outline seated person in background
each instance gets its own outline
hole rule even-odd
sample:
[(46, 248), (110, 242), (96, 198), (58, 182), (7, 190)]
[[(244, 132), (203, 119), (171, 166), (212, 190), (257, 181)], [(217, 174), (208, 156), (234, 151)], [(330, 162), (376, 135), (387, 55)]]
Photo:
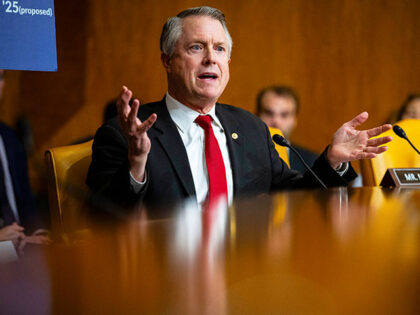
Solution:
[[(21, 242), (45, 244), (50, 242), (48, 235), (48, 231), (40, 228), (42, 225), (38, 217), (30, 187), (28, 173), (26, 155), (13, 130), (5, 124), (0, 122), (0, 241), (13, 241), (16, 247), (21, 247)], [(2, 95), (3, 82), (0, 82), (0, 100)], [(3, 70), (0, 70), (0, 81), (3, 81)]]
[(397, 110), (393, 111), (387, 121), (387, 123), (394, 124), (399, 121), (401, 120), (408, 119), (420, 119), (420, 94), (409, 94), (402, 104), (400, 108)]
[(37, 215), (33, 198), (30, 188), (26, 158), (23, 148), (17, 139), (12, 129), (0, 122), (0, 211), (0, 240), (7, 240), (7, 236), (10, 236), (10, 240), (24, 240), (28, 243), (35, 243), (44, 244), (49, 243), (48, 231), (39, 228), (43, 225)]
[(410, 94), (404, 102), (399, 111), (397, 117), (397, 121), (403, 120), (406, 119), (420, 119), (420, 94)]
[[(282, 131), (285, 138), (289, 140), (292, 132), (297, 127), (297, 117), (300, 105), (298, 95), (292, 88), (285, 86), (272, 86), (261, 90), (257, 96), (257, 102), (256, 115), (260, 117), (262, 121), (266, 123), (268, 127), (276, 128)], [(292, 146), (297, 150), (304, 160), (309, 166), (312, 166), (318, 156), (318, 155), (293, 143)], [(306, 170), (303, 164), (297, 156), (287, 148), (288, 156), (289, 156), (290, 168), (303, 174)]]
[[(123, 86), (118, 102), (118, 117), (108, 121), (96, 132), (92, 149), (92, 161), (88, 172), (87, 183), (93, 193), (91, 201), (108, 205), (110, 201), (118, 207), (118, 213), (107, 213), (117, 217), (128, 215), (143, 205), (155, 211), (169, 209), (188, 198), (194, 201), (199, 207), (210, 208), (221, 200), (230, 205), (235, 197), (258, 195), (283, 189), (320, 187), (308, 172), (302, 175), (290, 169), (275, 150), (268, 128), (259, 118), (238, 107), (217, 103), (229, 80), (229, 66), (232, 47), (232, 41), (227, 28), (224, 14), (219, 10), (208, 7), (198, 7), (185, 10), (168, 20), (163, 27), (160, 44), (162, 63), (167, 75), (168, 91), (162, 100), (140, 106), (137, 99), (129, 106), (132, 93), (127, 87)], [(354, 129), (367, 120), (368, 115), (365, 111), (341, 126), (334, 135), (332, 142), (314, 164), (313, 169), (329, 187), (347, 185), (356, 175), (348, 161), (374, 157), (388, 149), (380, 145), (390, 142), (391, 137), (371, 138), (391, 128), (389, 124), (362, 131)], [(99, 214), (106, 216), (104, 208), (98, 207)]]

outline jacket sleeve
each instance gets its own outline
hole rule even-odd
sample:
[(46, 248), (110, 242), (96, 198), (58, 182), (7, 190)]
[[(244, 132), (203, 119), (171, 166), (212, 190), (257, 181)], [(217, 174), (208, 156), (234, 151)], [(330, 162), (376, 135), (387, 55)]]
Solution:
[[(321, 184), (317, 181), (309, 171), (307, 171), (302, 175), (298, 172), (290, 169), (285, 162), (281, 159), (276, 151), (269, 132), (267, 128), (268, 143), (272, 164), (272, 176), (273, 180), (271, 188), (272, 191), (276, 191), (284, 189), (298, 189), (321, 188)], [(324, 183), (328, 187), (347, 186), (357, 175), (349, 162), (349, 168), (345, 174), (341, 177), (329, 164), (326, 155), (328, 146), (321, 155), (315, 161), (312, 169)]]
[(92, 161), (88, 173), (86, 183), (91, 188), (92, 194), (91, 202), (95, 211), (108, 212), (113, 216), (118, 216), (122, 218), (130, 213), (132, 209), (141, 206), (148, 183), (146, 183), (139, 193), (135, 193), (130, 182), (127, 142), (120, 131), (115, 119), (99, 128), (94, 138), (94, 142), (92, 148)]

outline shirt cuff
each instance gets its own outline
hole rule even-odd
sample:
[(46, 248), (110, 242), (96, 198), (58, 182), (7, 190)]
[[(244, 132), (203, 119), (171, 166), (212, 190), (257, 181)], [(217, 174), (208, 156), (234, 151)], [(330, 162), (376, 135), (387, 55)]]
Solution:
[(140, 182), (135, 179), (130, 171), (129, 173), (130, 177), (130, 183), (132, 188), (135, 193), (139, 193), (141, 190), (145, 185), (147, 181), (147, 172), (145, 172), (145, 174), (144, 181)]
[(348, 171), (349, 167), (349, 163), (347, 162), (343, 163), (341, 163), (339, 167), (334, 170), (339, 174), (337, 175), (342, 176)]

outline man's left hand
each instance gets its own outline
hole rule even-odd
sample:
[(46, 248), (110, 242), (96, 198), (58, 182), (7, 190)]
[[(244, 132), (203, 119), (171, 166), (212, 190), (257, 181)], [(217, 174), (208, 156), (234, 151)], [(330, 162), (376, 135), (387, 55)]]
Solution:
[(393, 127), (389, 124), (385, 124), (381, 126), (367, 130), (356, 130), (355, 128), (365, 122), (368, 118), (368, 112), (363, 112), (351, 120), (343, 124), (335, 133), (331, 144), (328, 149), (327, 158), (332, 168), (336, 169), (341, 163), (348, 162), (353, 160), (373, 158), (377, 155), (386, 151), (388, 147), (382, 145), (391, 141), (393, 138), (389, 136), (372, 139), (370, 138), (377, 136)]
[(39, 244), (46, 245), (50, 245), (52, 241), (51, 240), (49, 231), (44, 229), (38, 229), (31, 235), (26, 237), (25, 239), (26, 243)]

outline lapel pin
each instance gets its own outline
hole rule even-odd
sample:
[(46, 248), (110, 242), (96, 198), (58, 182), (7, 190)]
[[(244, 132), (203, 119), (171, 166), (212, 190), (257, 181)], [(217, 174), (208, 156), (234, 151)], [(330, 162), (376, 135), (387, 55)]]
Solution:
[(232, 137), (234, 140), (238, 139), (238, 134), (236, 133), (232, 133)]

